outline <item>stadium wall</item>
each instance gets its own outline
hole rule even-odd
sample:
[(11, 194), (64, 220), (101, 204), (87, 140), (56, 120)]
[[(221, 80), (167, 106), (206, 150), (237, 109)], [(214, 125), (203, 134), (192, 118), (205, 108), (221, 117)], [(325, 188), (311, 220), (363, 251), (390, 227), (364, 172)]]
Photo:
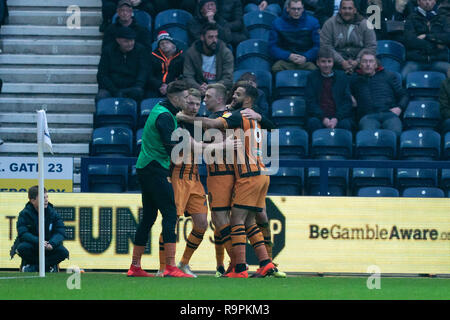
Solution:
[[(449, 199), (330, 197), (274, 197), (267, 197), (266, 202), (272, 233), (274, 260), (285, 272), (326, 273), (368, 273), (369, 266), (377, 266), (382, 274), (450, 274), (450, 238)], [(139, 216), (142, 211), (140, 194), (50, 193), (49, 198), (65, 221), (67, 239), (64, 243), (70, 252), (70, 259), (61, 263), (60, 268), (75, 266), (86, 269), (126, 270), (131, 262), (132, 240)], [(26, 193), (14, 193), (0, 192), (0, 269), (18, 268), (21, 259), (16, 255), (12, 261), (8, 255), (17, 233), (16, 228), (17, 217), (27, 200)], [(215, 271), (215, 255), (211, 223), (202, 243), (192, 257), (191, 266), (194, 271)], [(158, 268), (158, 241), (161, 230), (161, 217), (159, 216), (152, 231), (149, 243), (143, 259), (143, 267), (150, 270)], [(178, 241), (177, 252), (177, 262), (181, 258), (192, 224), (191, 218), (182, 217), (177, 228)], [(257, 262), (249, 245), (247, 245), (247, 259), (251, 270), (256, 269)]]

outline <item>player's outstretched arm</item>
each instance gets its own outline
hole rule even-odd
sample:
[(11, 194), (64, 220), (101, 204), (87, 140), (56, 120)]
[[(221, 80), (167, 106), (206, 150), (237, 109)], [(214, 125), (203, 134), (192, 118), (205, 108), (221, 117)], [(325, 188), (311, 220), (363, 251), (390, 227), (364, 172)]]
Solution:
[(204, 117), (194, 117), (186, 115), (182, 112), (178, 112), (176, 116), (177, 120), (180, 121), (193, 124), (195, 122), (201, 122), (202, 124), (202, 128), (205, 129), (209, 129), (213, 128), (220, 129), (225, 129), (225, 127), (224, 123), (220, 118), (212, 119)]

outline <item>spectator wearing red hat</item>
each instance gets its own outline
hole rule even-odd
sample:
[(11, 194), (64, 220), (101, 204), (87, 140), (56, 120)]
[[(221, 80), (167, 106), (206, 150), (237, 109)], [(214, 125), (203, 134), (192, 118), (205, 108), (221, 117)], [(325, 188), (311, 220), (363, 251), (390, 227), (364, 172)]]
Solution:
[(178, 77), (183, 74), (183, 66), (184, 62), (183, 51), (177, 48), (177, 46), (173, 39), (168, 32), (163, 30), (159, 32), (157, 39), (158, 46), (152, 53), (150, 59), (150, 69), (149, 78), (146, 89), (146, 98), (155, 97), (159, 97), (166, 96), (167, 87), (170, 82), (177, 80)]

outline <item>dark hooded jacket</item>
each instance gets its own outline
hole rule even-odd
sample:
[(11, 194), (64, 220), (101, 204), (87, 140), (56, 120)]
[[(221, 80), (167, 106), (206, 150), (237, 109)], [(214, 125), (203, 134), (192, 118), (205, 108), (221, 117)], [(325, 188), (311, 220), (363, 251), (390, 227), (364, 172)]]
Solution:
[[(427, 13), (428, 17), (417, 7), (411, 15), (407, 19), (405, 24), (404, 41), (406, 49), (406, 59), (412, 61), (427, 63), (438, 61), (448, 61), (448, 47), (450, 44), (450, 23), (448, 16), (434, 11)], [(418, 36), (424, 34), (426, 35), (424, 39), (419, 39)]]

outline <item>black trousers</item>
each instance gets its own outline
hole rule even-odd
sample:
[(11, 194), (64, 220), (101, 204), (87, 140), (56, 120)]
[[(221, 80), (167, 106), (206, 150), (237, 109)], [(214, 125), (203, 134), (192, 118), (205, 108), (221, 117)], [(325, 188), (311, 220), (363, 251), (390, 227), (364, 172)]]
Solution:
[[(23, 242), (18, 245), (17, 251), (19, 255), (24, 261), (25, 264), (30, 264), (39, 265), (39, 247), (27, 242)], [(58, 264), (64, 260), (69, 257), (69, 251), (62, 245), (56, 247), (51, 250), (45, 250), (45, 266), (47, 270), (51, 266)]]
[(163, 239), (165, 243), (176, 243), (176, 235), (175, 231), (177, 220), (177, 213), (172, 186), (168, 179), (169, 175), (169, 170), (163, 168), (158, 164), (153, 161), (143, 169), (137, 169), (138, 180), (141, 186), (142, 193), (143, 213), (143, 217), (138, 226), (136, 231), (134, 245), (145, 246), (149, 238), (149, 233), (157, 217), (158, 210), (162, 213), (162, 229)]

